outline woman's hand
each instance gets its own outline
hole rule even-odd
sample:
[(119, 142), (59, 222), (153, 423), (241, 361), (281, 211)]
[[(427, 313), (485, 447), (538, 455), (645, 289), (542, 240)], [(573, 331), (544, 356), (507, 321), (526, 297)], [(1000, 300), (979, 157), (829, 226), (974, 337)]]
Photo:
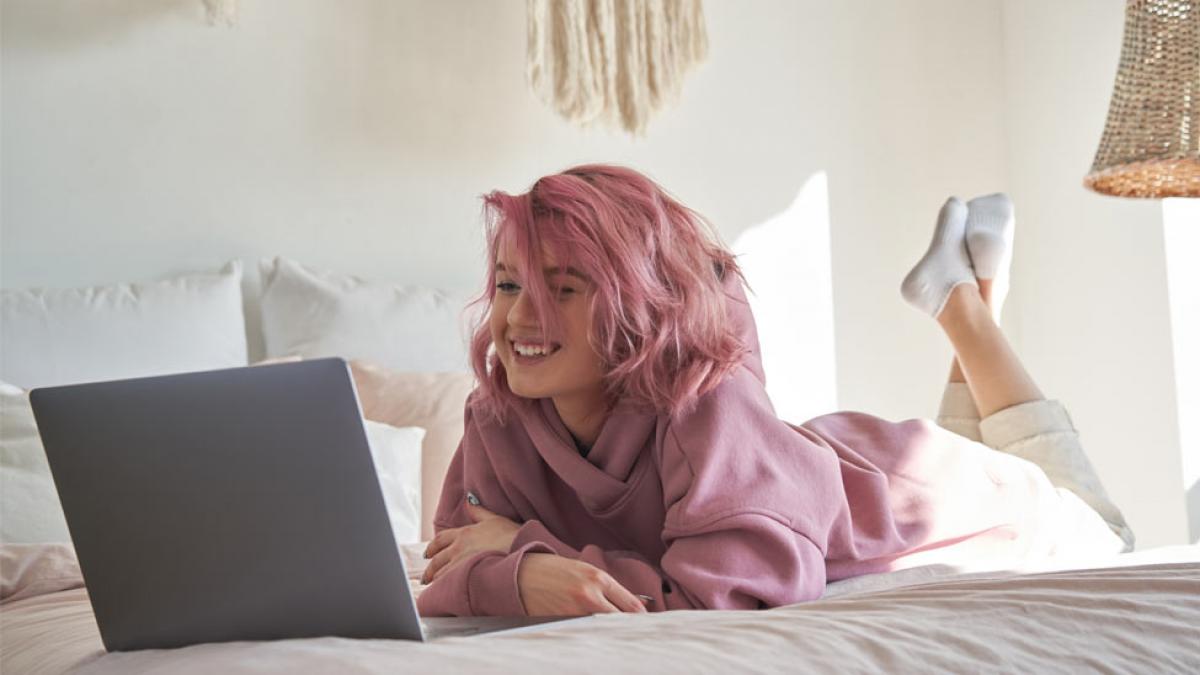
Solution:
[(422, 583), (430, 583), (460, 562), (479, 552), (492, 550), (507, 553), (520, 526), (512, 520), (491, 512), (482, 507), (468, 503), (464, 506), (475, 524), (457, 528), (446, 529), (439, 532), (429, 544), (424, 554), (426, 558), (431, 558), (422, 578)]
[(528, 616), (577, 616), (598, 613), (629, 612), (642, 614), (647, 611), (642, 601), (604, 571), (588, 563), (547, 553), (527, 553), (522, 560), (518, 572), (518, 585), (520, 597)]

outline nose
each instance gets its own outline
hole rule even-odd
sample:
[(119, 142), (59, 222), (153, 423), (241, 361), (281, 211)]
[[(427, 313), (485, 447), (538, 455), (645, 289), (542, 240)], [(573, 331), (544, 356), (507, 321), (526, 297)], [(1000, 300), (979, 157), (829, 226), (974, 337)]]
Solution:
[(509, 325), (521, 327), (537, 327), (538, 323), (536, 312), (530, 294), (523, 288), (518, 294), (517, 299), (510, 308), (507, 317)]

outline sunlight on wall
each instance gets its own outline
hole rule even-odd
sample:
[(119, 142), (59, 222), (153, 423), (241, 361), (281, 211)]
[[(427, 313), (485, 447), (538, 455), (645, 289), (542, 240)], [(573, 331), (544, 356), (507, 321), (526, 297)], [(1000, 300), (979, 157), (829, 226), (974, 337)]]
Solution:
[(1189, 525), (1189, 541), (1200, 544), (1200, 267), (1195, 263), (1200, 256), (1200, 199), (1164, 199), (1164, 242), (1166, 250), (1169, 298), (1173, 345), (1183, 481)]
[(780, 418), (796, 424), (837, 409), (828, 187), (827, 175), (821, 171), (809, 177), (792, 204), (783, 212), (741, 234), (732, 247), (751, 287), (750, 301), (757, 323), (767, 381), (766, 388)]

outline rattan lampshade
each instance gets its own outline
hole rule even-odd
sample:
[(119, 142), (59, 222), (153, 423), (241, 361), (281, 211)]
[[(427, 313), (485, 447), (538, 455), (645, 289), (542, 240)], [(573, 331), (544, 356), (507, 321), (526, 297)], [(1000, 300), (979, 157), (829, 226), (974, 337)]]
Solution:
[(1091, 169), (1084, 181), (1085, 186), (1100, 193), (1119, 196), (1150, 198), (1177, 197), (1200, 197), (1200, 70), (1200, 0), (1127, 0), (1123, 45), (1105, 129)]

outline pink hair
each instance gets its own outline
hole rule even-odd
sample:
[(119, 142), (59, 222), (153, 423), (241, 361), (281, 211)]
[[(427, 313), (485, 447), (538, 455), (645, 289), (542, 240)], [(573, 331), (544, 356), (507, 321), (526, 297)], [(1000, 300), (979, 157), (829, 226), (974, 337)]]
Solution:
[(526, 194), (512, 195), (497, 190), (483, 197), (488, 249), (487, 286), (472, 305), (485, 304), (471, 339), (471, 363), (480, 384), (474, 398), (483, 411), (502, 421), (515, 396), (507, 385), (504, 367), (494, 352), (488, 318), (492, 309), (496, 282), (495, 268), (502, 239), (511, 242), (518, 259), (508, 262), (529, 292), (545, 338), (558, 333), (560, 325), (552, 292), (542, 272), (542, 251), (553, 257), (560, 267), (572, 266), (588, 277), (594, 290), (590, 309), (592, 321), (591, 342), (605, 368), (604, 387), (610, 405), (622, 397), (660, 413), (674, 414), (688, 408), (698, 397), (714, 388), (748, 351), (728, 319), (723, 281), (731, 274), (744, 283), (739, 267), (703, 218), (674, 199), (649, 178), (629, 168), (609, 165), (582, 165), (539, 179)]

